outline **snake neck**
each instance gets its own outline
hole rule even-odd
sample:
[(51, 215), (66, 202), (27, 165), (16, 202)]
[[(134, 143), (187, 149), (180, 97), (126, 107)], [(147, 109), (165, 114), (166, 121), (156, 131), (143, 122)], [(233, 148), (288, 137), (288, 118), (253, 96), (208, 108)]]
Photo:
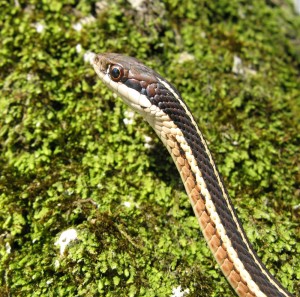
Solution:
[(189, 110), (178, 94), (173, 92), (169, 97), (165, 91), (165, 97), (160, 96), (160, 101), (144, 111), (144, 115), (170, 153), (179, 172), (200, 227), (209, 246), (224, 275), (239, 296), (256, 297), (278, 297), (291, 296), (267, 270), (254, 251), (248, 240), (235, 211), (213, 159), (205, 141)]

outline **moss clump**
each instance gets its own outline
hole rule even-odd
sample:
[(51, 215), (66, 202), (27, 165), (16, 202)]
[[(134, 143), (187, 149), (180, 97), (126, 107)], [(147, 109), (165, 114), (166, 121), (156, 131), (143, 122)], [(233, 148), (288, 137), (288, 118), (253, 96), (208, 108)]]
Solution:
[[(189, 296), (232, 296), (232, 292), (213, 259), (201, 235), (175, 167), (150, 128), (137, 116), (132, 116), (120, 100), (115, 98), (98, 80), (93, 70), (83, 59), (86, 51), (100, 52), (115, 51), (138, 57), (160, 72), (176, 85), (191, 108), (210, 145), (250, 240), (272, 273), (296, 296), (300, 296), (299, 175), (300, 50), (299, 46), (300, 18), (295, 15), (291, 4), (279, 4), (275, 1), (185, 1), (179, 5), (177, 0), (151, 1), (142, 9), (134, 8), (126, 1), (15, 1), (11, 4), (0, 0), (0, 44), (0, 296), (171, 296), (172, 288), (181, 287), (190, 290)], [(63, 256), (54, 244), (62, 231), (70, 228), (77, 229), (78, 238), (70, 243)], [(232, 71), (234, 60), (242, 60), (239, 70)], [(123, 117), (129, 117), (126, 125)]]

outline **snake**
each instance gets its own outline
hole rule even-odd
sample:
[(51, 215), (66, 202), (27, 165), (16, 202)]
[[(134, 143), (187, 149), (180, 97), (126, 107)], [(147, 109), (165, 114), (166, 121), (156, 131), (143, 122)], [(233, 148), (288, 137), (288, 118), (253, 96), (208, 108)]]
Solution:
[(198, 222), (207, 243), (222, 272), (238, 296), (243, 297), (282, 297), (293, 296), (269, 272), (254, 250), (241, 224), (207, 144), (190, 110), (182, 98), (178, 90), (162, 76), (135, 58), (117, 53), (92, 54), (91, 63), (95, 71), (103, 83), (123, 100), (132, 109), (142, 115), (154, 130), (169, 152), (179, 172), (186, 191)]

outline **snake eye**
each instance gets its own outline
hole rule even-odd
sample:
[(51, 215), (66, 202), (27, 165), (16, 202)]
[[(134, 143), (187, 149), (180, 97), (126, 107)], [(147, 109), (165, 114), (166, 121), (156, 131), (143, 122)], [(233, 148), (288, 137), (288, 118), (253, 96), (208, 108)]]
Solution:
[(112, 65), (110, 68), (110, 75), (112, 80), (116, 82), (120, 81), (122, 79), (124, 72), (122, 67), (118, 65)]

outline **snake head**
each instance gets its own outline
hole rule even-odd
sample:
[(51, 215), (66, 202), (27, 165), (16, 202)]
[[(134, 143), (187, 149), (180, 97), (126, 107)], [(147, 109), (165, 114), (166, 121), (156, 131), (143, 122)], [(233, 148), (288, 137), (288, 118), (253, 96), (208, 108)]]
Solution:
[(183, 108), (178, 102), (180, 96), (177, 90), (158, 73), (144, 65), (137, 59), (120, 54), (112, 53), (94, 54), (91, 59), (91, 62), (96, 72), (104, 84), (105, 84), (115, 93), (121, 97), (126, 104), (134, 110), (140, 113), (149, 123), (160, 136), (161, 122), (165, 120), (171, 121), (168, 113), (178, 115)]
[(157, 105), (162, 87), (161, 81), (164, 79), (157, 73), (143, 64), (137, 59), (120, 54), (112, 53), (106, 53), (94, 55), (91, 62), (96, 72), (104, 84), (105, 84), (113, 91), (122, 98), (124, 102), (132, 108), (140, 113), (144, 116), (150, 116), (149, 110), (153, 105)]

